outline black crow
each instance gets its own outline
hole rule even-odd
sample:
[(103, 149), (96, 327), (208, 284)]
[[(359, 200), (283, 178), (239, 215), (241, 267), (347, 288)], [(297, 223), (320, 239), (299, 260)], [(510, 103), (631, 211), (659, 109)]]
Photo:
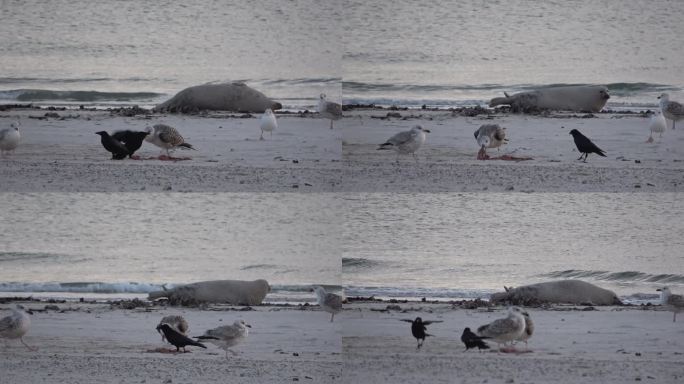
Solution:
[(180, 347), (182, 347), (185, 353), (185, 346), (190, 345), (201, 347), (206, 349), (205, 345), (189, 338), (178, 331), (174, 329), (168, 324), (162, 323), (157, 326), (157, 330), (161, 329), (165, 337), (168, 342), (176, 347), (178, 352)]
[(112, 153), (112, 159), (120, 160), (125, 158), (129, 153), (128, 149), (124, 145), (124, 144), (110, 136), (106, 131), (100, 131), (95, 133), (101, 136), (101, 143), (104, 148), (108, 151)]
[(485, 349), (489, 349), (489, 346), (483, 341), (489, 337), (478, 336), (471, 331), (470, 328), (466, 327), (463, 332), (461, 337), (461, 341), (465, 344), (466, 350), (477, 347), (480, 350)]
[(418, 344), (416, 349), (420, 349), (426, 337), (433, 335), (426, 333), (426, 326), (435, 323), (439, 323), (443, 321), (423, 321), (419, 316), (414, 320), (406, 319), (402, 319), (399, 321), (410, 322), (411, 324), (411, 330), (412, 334), (417, 340)]
[(122, 131), (116, 131), (111, 137), (123, 143), (126, 148), (127, 148), (129, 157), (132, 157), (135, 152), (141, 147), (144, 140), (149, 133), (145, 131), (135, 131), (126, 130)]
[(581, 160), (583, 155), (585, 163), (589, 153), (595, 153), (600, 156), (605, 157), (605, 152), (594, 144), (591, 140), (582, 134), (576, 129), (573, 129), (568, 133), (572, 135), (577, 148), (582, 154), (577, 160)]

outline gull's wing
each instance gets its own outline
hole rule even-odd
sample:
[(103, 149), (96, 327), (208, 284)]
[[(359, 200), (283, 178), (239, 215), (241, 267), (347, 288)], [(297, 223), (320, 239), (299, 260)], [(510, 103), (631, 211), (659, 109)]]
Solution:
[(499, 336), (505, 335), (514, 331), (520, 327), (517, 322), (512, 319), (508, 318), (498, 319), (489, 324), (485, 325), (478, 328), (478, 332), (480, 335), (495, 338)]
[(0, 320), (0, 332), (3, 332), (17, 327), (17, 319), (12, 316), (7, 316), (1, 319)]
[(407, 143), (414, 139), (414, 135), (412, 131), (402, 131), (404, 132), (400, 132), (389, 138), (386, 142), (396, 146), (402, 145)]
[(341, 309), (342, 307), (342, 300), (341, 296), (334, 294), (330, 293), (326, 293), (324, 300), (324, 304), (329, 307), (335, 309)]

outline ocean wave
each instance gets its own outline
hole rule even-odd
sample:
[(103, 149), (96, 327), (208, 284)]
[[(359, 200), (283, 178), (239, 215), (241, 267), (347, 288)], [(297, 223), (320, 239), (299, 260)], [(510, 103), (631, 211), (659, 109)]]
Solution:
[[(455, 91), (459, 92), (478, 91), (499, 91), (516, 92), (550, 88), (554, 87), (594, 85), (596, 84), (576, 83), (532, 84), (478, 84), (474, 85), (456, 84), (446, 85), (424, 84), (413, 84), (399, 83), (395, 84), (383, 83), (371, 83), (346, 81), (342, 83), (343, 90), (358, 91), (381, 91), (390, 92), (394, 91), (413, 92), (432, 92)], [(619, 96), (624, 96), (647, 92), (682, 91), (682, 88), (663, 84), (640, 82), (635, 83), (616, 83), (602, 84), (608, 88), (610, 93)]]
[(371, 260), (365, 258), (343, 257), (342, 260), (342, 268), (370, 268), (375, 267), (381, 264), (381, 263), (377, 261)]
[(158, 82), (163, 81), (168, 82), (173, 81), (170, 79), (162, 79), (138, 77), (122, 78), (117, 78), (119, 79), (104, 77), (82, 78), (52, 78), (30, 77), (0, 77), (0, 84), (12, 84), (32, 82), (37, 83), (62, 84), (85, 83), (110, 82)]
[(362, 287), (356, 286), (344, 286), (346, 297), (352, 297), (354, 296), (367, 297), (408, 298), (449, 299), (464, 299), (487, 298), (495, 291), (491, 290), (472, 290), (445, 288), (431, 288), (409, 287), (374, 287), (366, 286)]
[(47, 259), (56, 258), (63, 256), (58, 254), (44, 253), (17, 252), (0, 252), (0, 262), (13, 261), (20, 260), (22, 261)]
[[(0, 292), (61, 292), (84, 293), (103, 293), (107, 294), (122, 293), (136, 293), (141, 294), (148, 293), (152, 291), (163, 290), (162, 284), (151, 284), (131, 282), (127, 283), (78, 282), (52, 283), (30, 283), (10, 282), (8, 283), (0, 283)], [(164, 287), (171, 288), (174, 286), (170, 284)]]
[(607, 271), (577, 270), (554, 271), (543, 275), (544, 277), (569, 279), (572, 278), (584, 278), (624, 283), (648, 283), (665, 284), (669, 283), (684, 284), (684, 276), (676, 274), (652, 274), (636, 271), (611, 272)]
[(9, 100), (21, 102), (29, 102), (50, 100), (55, 101), (89, 102), (106, 101), (114, 101), (116, 102), (152, 100), (163, 96), (166, 94), (151, 92), (109, 92), (87, 91), (61, 91), (41, 89), (16, 89), (12, 90), (0, 91), (0, 100)]
[(244, 270), (261, 269), (273, 269), (278, 268), (278, 266), (273, 264), (256, 264), (252, 265), (248, 265), (240, 268), (240, 270)]

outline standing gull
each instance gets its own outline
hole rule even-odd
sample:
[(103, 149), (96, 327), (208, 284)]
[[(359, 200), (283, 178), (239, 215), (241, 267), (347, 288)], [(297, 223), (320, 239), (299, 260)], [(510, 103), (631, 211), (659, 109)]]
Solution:
[(333, 121), (338, 120), (342, 118), (342, 108), (340, 104), (332, 102), (326, 100), (326, 95), (322, 93), (318, 102), (317, 109), (319, 113), (323, 118), (330, 119), (330, 129), (333, 129)]
[(676, 313), (684, 311), (684, 297), (681, 295), (672, 294), (667, 286), (656, 290), (661, 292), (661, 304), (667, 307), (671, 311), (673, 312), (673, 322), (676, 322)]
[(161, 330), (162, 324), (167, 324), (182, 334), (187, 335), (188, 328), (188, 324), (186, 320), (182, 316), (178, 315), (170, 315), (162, 318), (158, 325), (156, 329), (162, 336), (162, 340), (165, 340), (165, 337)]
[(663, 132), (666, 130), (667, 123), (661, 111), (657, 110), (653, 114), (650, 119), (649, 127), (650, 133), (649, 137), (646, 142), (651, 143), (654, 141), (653, 136), (654, 133), (659, 133), (659, 137), (662, 137)]
[(488, 337), (479, 336), (472, 332), (467, 326), (462, 333), (461, 340), (465, 344), (466, 350), (473, 348), (478, 348), (478, 350), (489, 349), (489, 346), (485, 343), (484, 339), (487, 339)]
[[(476, 332), (481, 336), (490, 338), (499, 345), (517, 340), (521, 337), (525, 330), (525, 322), (524, 313), (521, 308), (515, 306), (509, 308), (508, 315), (506, 318), (497, 319), (490, 323), (479, 327)], [(513, 352), (516, 350), (514, 349), (499, 349), (503, 352)]]
[(29, 330), (31, 323), (29, 316), (25, 308), (19, 304), (11, 308), (12, 313), (8, 316), (4, 317), (0, 319), (0, 338), (13, 339), (20, 339), (21, 343), (27, 348), (32, 351), (38, 350), (37, 349), (29, 346), (23, 341), (23, 337)]
[(478, 160), (485, 160), (489, 158), (486, 153), (486, 148), (498, 148), (503, 144), (507, 142), (505, 128), (501, 127), (497, 124), (487, 124), (480, 126), (480, 128), (473, 133), (480, 148), (477, 157)]
[(233, 325), (222, 326), (220, 327), (208, 330), (201, 336), (195, 337), (199, 340), (204, 340), (212, 343), (225, 350), (226, 352), (226, 358), (228, 358), (228, 350), (234, 355), (237, 355), (237, 353), (229, 349), (238, 344), (248, 336), (248, 327), (251, 328), (251, 325), (245, 323), (244, 320), (236, 320)]
[(317, 286), (314, 290), (316, 294), (318, 303), (321, 308), (326, 312), (331, 313), (331, 317), (330, 322), (333, 322), (334, 315), (342, 310), (342, 300), (341, 296), (331, 293), (327, 293), (323, 287)]
[(443, 321), (423, 321), (421, 317), (416, 317), (416, 320), (406, 319), (399, 319), (402, 321), (411, 323), (411, 330), (413, 337), (415, 337), (417, 341), (417, 349), (420, 349), (422, 346), (426, 337), (433, 335), (427, 333), (426, 326), (435, 323), (439, 323)]
[(400, 132), (391, 137), (384, 143), (378, 146), (377, 150), (381, 150), (394, 149), (398, 154), (412, 154), (417, 163), (418, 160), (415, 153), (422, 145), (426, 139), (425, 133), (431, 131), (423, 128), (421, 125), (417, 125), (406, 131)]
[(525, 322), (525, 329), (524, 331), (516, 341), (520, 341), (525, 342), (526, 348), (528, 344), (528, 340), (532, 337), (534, 330), (534, 324), (528, 312), (522, 312)]
[(167, 323), (162, 323), (158, 328), (163, 332), (164, 336), (169, 343), (173, 345), (177, 348), (177, 353), (182, 347), (185, 353), (185, 347), (189, 345), (201, 347), (206, 349), (205, 345), (189, 338), (177, 330), (173, 328)]
[(661, 110), (664, 117), (668, 119), (673, 121), (672, 128), (674, 131), (676, 121), (684, 119), (684, 107), (681, 103), (669, 100), (669, 96), (667, 93), (663, 93), (658, 97)]
[(272, 137), (272, 133), (277, 127), (277, 121), (275, 115), (271, 109), (266, 109), (260, 120), (260, 124), (261, 132), (260, 140), (264, 140), (263, 135), (264, 132), (270, 132), (270, 136)]
[(19, 121), (14, 121), (16, 122), (11, 123), (10, 128), (7, 128), (0, 130), (0, 155), (4, 156), (6, 152), (14, 151), (18, 146), (20, 139), (19, 125), (20, 125)]
[(196, 149), (190, 144), (185, 142), (184, 138), (180, 134), (175, 128), (164, 124), (157, 124), (152, 127), (147, 127), (146, 130), (149, 134), (145, 139), (147, 141), (159, 147), (166, 151), (166, 159), (160, 156), (160, 160), (169, 159), (174, 159), (169, 155), (169, 150), (178, 147), (193, 149)]
[(584, 162), (586, 162), (589, 153), (595, 153), (602, 157), (606, 157), (604, 151), (594, 144), (591, 140), (575, 129), (573, 129), (568, 133), (573, 136), (574, 141), (578, 150), (582, 155), (576, 160), (581, 160), (584, 155)]

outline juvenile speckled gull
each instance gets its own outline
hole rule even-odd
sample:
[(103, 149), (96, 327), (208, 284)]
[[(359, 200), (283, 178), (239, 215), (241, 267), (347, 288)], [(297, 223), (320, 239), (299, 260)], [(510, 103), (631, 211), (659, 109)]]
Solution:
[(532, 336), (534, 332), (534, 324), (528, 312), (522, 312), (525, 322), (525, 329), (524, 331), (516, 341), (521, 341), (525, 343), (525, 344), (527, 348), (528, 342), (528, 341)]
[(187, 322), (183, 316), (177, 315), (169, 315), (162, 318), (159, 323), (156, 329), (162, 336), (162, 340), (166, 340), (165, 339), (164, 335), (161, 330), (161, 324), (167, 324), (176, 330), (186, 336), (189, 328)]
[(507, 141), (505, 137), (506, 133), (505, 129), (497, 124), (486, 124), (479, 127), (474, 133), (477, 142), (480, 149), (477, 156), (478, 161), (487, 159), (486, 148), (498, 148)]
[[(500, 345), (517, 340), (521, 337), (525, 330), (525, 319), (523, 314), (523, 310), (515, 306), (509, 308), (508, 315), (506, 318), (497, 319), (490, 323), (479, 327), (477, 333), (481, 336), (488, 337), (493, 341)], [(512, 351), (510, 349), (506, 350), (502, 349), (502, 351), (508, 352)]]
[(163, 124), (157, 124), (152, 127), (146, 127), (146, 131), (150, 134), (144, 139), (147, 141), (161, 148), (166, 151), (166, 155), (170, 158), (169, 150), (178, 147), (182, 147), (191, 149), (195, 149), (190, 143), (186, 143), (182, 135), (173, 127)]
[(684, 298), (682, 295), (672, 294), (668, 287), (664, 287), (656, 290), (661, 292), (661, 304), (665, 306), (668, 310), (673, 312), (673, 322), (676, 322), (676, 314), (680, 312), (684, 311)]
[(24, 307), (20, 305), (17, 305), (11, 308), (11, 314), (0, 319), (0, 338), (9, 339), (20, 339), (21, 343), (27, 348), (32, 351), (36, 351), (36, 348), (31, 347), (23, 341), (23, 337), (29, 330), (31, 323), (29, 316)]
[(407, 131), (400, 132), (391, 137), (383, 144), (379, 145), (378, 150), (394, 149), (399, 154), (412, 154), (417, 163), (417, 159), (415, 152), (420, 149), (426, 139), (425, 133), (431, 131), (424, 128), (420, 125), (416, 125)]
[(658, 97), (661, 110), (665, 118), (673, 121), (672, 125), (672, 129), (675, 129), (676, 120), (677, 121), (684, 119), (684, 107), (681, 103), (674, 101), (670, 101), (668, 93), (664, 93)]
[(317, 301), (320, 307), (326, 312), (331, 313), (331, 317), (330, 322), (333, 322), (334, 315), (342, 310), (342, 300), (341, 296), (331, 293), (327, 293), (323, 287), (318, 286), (314, 289), (317, 297)]
[(332, 102), (326, 100), (326, 94), (321, 94), (318, 102), (317, 109), (319, 113), (323, 118), (330, 119), (330, 129), (333, 129), (333, 121), (338, 120), (342, 118), (342, 108), (340, 104)]
[(260, 125), (261, 133), (260, 140), (264, 140), (263, 135), (264, 132), (270, 132), (270, 136), (272, 137), (272, 133), (277, 127), (277, 121), (275, 115), (271, 109), (267, 109), (262, 116), (260, 120)]
[(10, 128), (7, 128), (0, 130), (0, 155), (4, 155), (3, 156), (11, 151), (13, 152), (19, 145), (20, 137), (19, 127), (20, 125), (19, 121), (14, 121), (16, 122), (11, 123)]
[(245, 323), (244, 320), (237, 320), (231, 325), (223, 326), (208, 330), (201, 336), (195, 337), (199, 340), (210, 342), (225, 350), (226, 352), (226, 358), (228, 358), (228, 350), (234, 355), (238, 354), (230, 349), (230, 348), (240, 343), (247, 337), (249, 332), (247, 328), (251, 328), (251, 325)]

